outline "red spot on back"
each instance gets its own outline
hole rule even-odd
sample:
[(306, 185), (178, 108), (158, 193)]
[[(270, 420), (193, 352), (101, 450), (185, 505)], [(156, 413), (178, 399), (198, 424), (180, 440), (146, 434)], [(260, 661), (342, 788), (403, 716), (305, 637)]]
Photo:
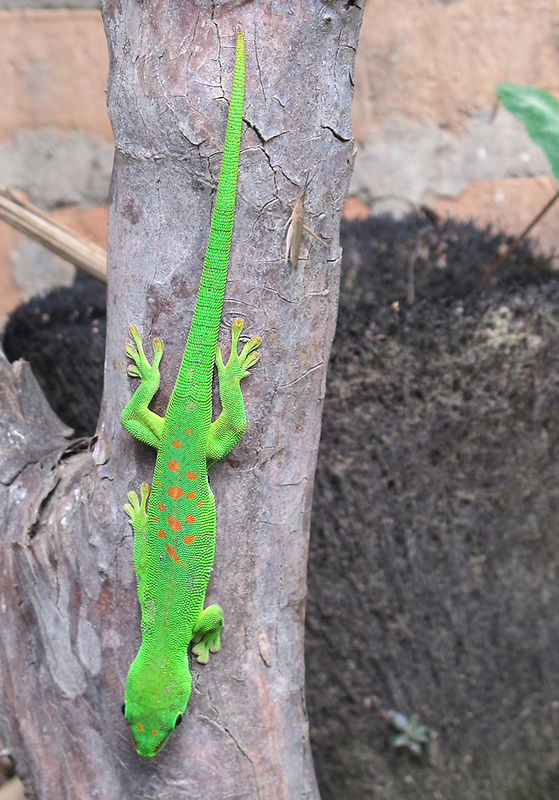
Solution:
[(141, 723), (137, 723), (135, 727), (136, 727), (138, 731), (143, 732), (144, 730), (144, 729)]
[(188, 566), (184, 564), (183, 564), (180, 559), (173, 547), (167, 543), (166, 547), (166, 551), (168, 555), (172, 558), (172, 560), (179, 564), (183, 566)]
[(166, 536), (165, 530), (161, 529), (158, 532), (158, 538), (165, 538)]
[(193, 432), (194, 431), (190, 428), (191, 429), (186, 430), (186, 434), (192, 434)]
[(176, 531), (180, 531), (182, 528), (182, 523), (177, 519), (171, 516), (167, 516), (167, 524), (172, 530)]
[(151, 733), (152, 736), (154, 736), (158, 735), (158, 731), (157, 730), (153, 730)]
[(181, 448), (182, 446), (181, 442), (177, 440), (175, 440), (172, 442), (172, 446), (175, 448)]
[(196, 521), (194, 516), (189, 514), (185, 516), (185, 520), (188, 524), (192, 524)]
[(176, 499), (182, 498), (184, 493), (182, 488), (180, 487), (169, 487), (167, 491), (167, 493), (171, 498)]
[(191, 544), (194, 540), (196, 538), (192, 535), (185, 535), (183, 539), (184, 544), (187, 545)]
[(188, 472), (185, 473), (185, 478), (186, 476), (187, 480), (195, 480), (197, 479), (197, 475), (193, 472), (188, 471)]
[(179, 465), (177, 461), (173, 460), (169, 460), (167, 464), (168, 469), (173, 472), (178, 471), (179, 467)]
[(158, 510), (163, 511), (165, 510), (165, 506), (164, 504), (160, 502), (157, 506)]
[(185, 497), (190, 500), (195, 498), (196, 494), (196, 492), (195, 491), (191, 491), (186, 493)]

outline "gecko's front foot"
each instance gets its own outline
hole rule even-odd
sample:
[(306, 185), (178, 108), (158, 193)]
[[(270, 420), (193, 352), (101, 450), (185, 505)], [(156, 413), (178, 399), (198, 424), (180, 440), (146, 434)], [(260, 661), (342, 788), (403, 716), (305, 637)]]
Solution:
[(138, 594), (141, 603), (143, 598), (144, 588), (143, 580), (144, 582), (147, 559), (147, 543), (148, 527), (147, 502), (150, 491), (150, 486), (146, 483), (142, 483), (140, 489), (140, 499), (135, 492), (131, 490), (128, 494), (129, 503), (125, 504), (124, 510), (129, 517), (134, 533), (134, 567), (136, 575), (138, 587)]
[(128, 494), (129, 503), (124, 505), (124, 510), (129, 517), (131, 525), (135, 531), (147, 528), (147, 516), (146, 505), (149, 494), (150, 488), (147, 483), (142, 483), (140, 489), (141, 496), (140, 500), (135, 492), (131, 490)]
[(223, 613), (220, 607), (214, 604), (209, 606), (201, 612), (193, 631), (192, 645), (192, 653), (197, 657), (197, 661), (202, 664), (207, 664), (209, 657), (209, 653), (217, 653), (220, 648), (220, 635), (224, 624)]

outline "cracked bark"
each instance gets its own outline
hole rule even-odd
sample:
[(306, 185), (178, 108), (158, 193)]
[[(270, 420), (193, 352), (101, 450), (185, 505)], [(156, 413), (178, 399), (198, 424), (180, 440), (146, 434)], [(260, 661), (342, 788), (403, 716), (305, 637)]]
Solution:
[[(353, 160), (350, 120), (353, 63), (362, 11), (339, 2), (210, 4), (188, 0), (104, 1), (102, 12), (110, 50), (109, 108), (116, 144), (109, 228), (109, 294), (105, 392), (96, 443), (89, 451), (69, 446), (69, 433), (48, 410), (27, 368), (0, 363), (1, 482), (0, 635), (0, 736), (12, 750), (30, 799), (223, 798), (317, 799), (303, 698), (303, 628), (308, 527), (326, 368), (335, 325), (340, 259), (338, 226)], [(128, 324), (135, 322), (145, 342), (159, 334), (165, 342), (161, 387), (153, 408), (163, 414), (176, 374), (196, 296), (219, 168), (233, 65), (233, 41), (237, 22), (243, 27), (247, 52), (246, 95), (235, 227), (220, 339), (227, 349), (231, 319), (244, 317), (247, 336), (262, 336), (261, 359), (245, 385), (248, 431), (228, 459), (212, 468), (210, 479), (218, 506), (216, 561), (206, 599), (222, 604), (227, 619), (221, 652), (206, 666), (193, 665), (193, 691), (183, 723), (158, 758), (142, 763), (134, 753), (120, 710), (125, 676), (139, 641), (139, 613), (133, 577), (132, 535), (121, 507), (128, 491), (150, 477), (155, 455), (120, 428), (119, 415), (131, 392), (124, 355)], [(284, 264), (285, 224), (309, 169), (319, 167), (305, 201), (308, 223), (328, 244), (328, 250), (305, 234), (298, 271)]]

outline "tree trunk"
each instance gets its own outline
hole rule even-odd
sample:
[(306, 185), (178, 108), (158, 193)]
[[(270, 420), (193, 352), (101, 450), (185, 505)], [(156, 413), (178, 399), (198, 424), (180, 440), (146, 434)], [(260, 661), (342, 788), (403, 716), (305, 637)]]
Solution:
[[(0, 603), (1, 737), (13, 752), (29, 798), (48, 800), (171, 798), (317, 798), (304, 705), (303, 627), (309, 519), (327, 361), (335, 326), (340, 260), (338, 225), (353, 160), (350, 118), (353, 65), (362, 10), (348, 2), (222, 4), (172, 0), (125, 3), (106, 0), (102, 10), (110, 51), (109, 108), (116, 144), (109, 227), (109, 286), (105, 394), (94, 448), (68, 447), (68, 433), (49, 412), (27, 368), (0, 362), (2, 402)], [(243, 316), (248, 336), (262, 336), (261, 359), (244, 385), (249, 429), (231, 455), (209, 472), (217, 506), (217, 553), (206, 600), (222, 605), (226, 620), (221, 652), (206, 666), (193, 665), (193, 690), (183, 724), (157, 758), (143, 762), (135, 753), (120, 709), (127, 669), (139, 645), (139, 615), (132, 560), (132, 533), (122, 509), (128, 491), (151, 479), (155, 452), (133, 440), (120, 426), (119, 416), (132, 391), (124, 351), (129, 323), (137, 324), (149, 354), (153, 335), (165, 340), (161, 387), (153, 408), (163, 414), (175, 379), (197, 293), (223, 144), (237, 23), (243, 27), (247, 52), (245, 107), (235, 224), (221, 339), (227, 343), (231, 319)], [(285, 223), (309, 172), (312, 176), (306, 198), (306, 222), (328, 246), (305, 234), (298, 268), (285, 264)]]

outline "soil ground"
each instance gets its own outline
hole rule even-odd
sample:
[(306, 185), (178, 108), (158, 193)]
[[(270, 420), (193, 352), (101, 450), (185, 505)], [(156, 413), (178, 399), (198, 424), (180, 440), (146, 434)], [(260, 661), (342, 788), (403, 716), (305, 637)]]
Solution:
[[(469, 225), (437, 224), (418, 213), (401, 223), (381, 219), (353, 223), (345, 228), (342, 291), (337, 332), (331, 360), (314, 496), (309, 562), (306, 653), (308, 710), (317, 772), (323, 800), (369, 798), (452, 800), (546, 800), (559, 797), (559, 285), (549, 263), (524, 248), (487, 292), (477, 290), (481, 275), (497, 256), (505, 240)], [(390, 714), (418, 715), (430, 733), (419, 757), (404, 747), (395, 749)], [(415, 299), (406, 305), (413, 273)]]

